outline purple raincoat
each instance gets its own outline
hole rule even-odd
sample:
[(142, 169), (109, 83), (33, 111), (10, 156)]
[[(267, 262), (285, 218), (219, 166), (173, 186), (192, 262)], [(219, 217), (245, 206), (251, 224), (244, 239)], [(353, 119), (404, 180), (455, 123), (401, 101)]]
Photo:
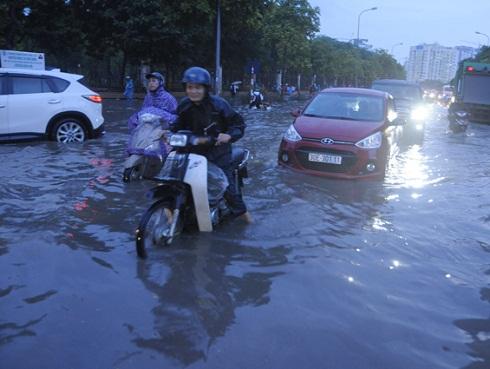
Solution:
[[(148, 91), (146, 95), (142, 106), (139, 112), (133, 114), (128, 121), (128, 127), (131, 134), (137, 126), (139, 122), (138, 120), (139, 116), (145, 113), (149, 113), (160, 116), (162, 121), (162, 126), (164, 129), (168, 129), (170, 125), (176, 121), (177, 117), (176, 111), (177, 107), (177, 101), (170, 93), (166, 92), (161, 85), (155, 92)], [(168, 153), (168, 147), (162, 140), (160, 147), (160, 152), (155, 154), (155, 156), (160, 155), (165, 158)], [(141, 154), (140, 150), (137, 149), (128, 144), (127, 150), (128, 154)]]

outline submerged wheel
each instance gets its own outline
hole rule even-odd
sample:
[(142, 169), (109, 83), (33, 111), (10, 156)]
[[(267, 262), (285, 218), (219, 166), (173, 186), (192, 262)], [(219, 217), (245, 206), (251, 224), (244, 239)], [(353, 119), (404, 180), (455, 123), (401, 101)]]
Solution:
[(136, 180), (141, 178), (141, 171), (139, 166), (137, 166), (135, 167), (125, 168), (123, 172), (123, 181), (127, 183), (132, 182), (130, 181)]
[(87, 133), (82, 123), (78, 120), (74, 118), (70, 118), (59, 121), (54, 127), (52, 136), (57, 142), (64, 143), (71, 143), (73, 142), (80, 143), (85, 141), (87, 137)]
[[(137, 230), (136, 231), (136, 244), (138, 257), (145, 258), (149, 250), (168, 246), (172, 241), (172, 237), (170, 237), (172, 223), (174, 216), (178, 216), (175, 210), (174, 202), (166, 199), (155, 202), (145, 213), (142, 217)], [(174, 236), (181, 232), (182, 228), (180, 219), (177, 219), (177, 226), (174, 233)]]

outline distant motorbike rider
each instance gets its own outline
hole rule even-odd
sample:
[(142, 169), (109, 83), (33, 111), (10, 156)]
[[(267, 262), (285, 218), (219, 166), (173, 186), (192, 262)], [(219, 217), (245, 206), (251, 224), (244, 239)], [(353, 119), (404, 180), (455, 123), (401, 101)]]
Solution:
[(251, 108), (255, 106), (258, 109), (262, 108), (263, 100), (264, 102), (264, 97), (263, 95), (258, 88), (255, 88), (251, 93), (251, 99), (249, 104), (249, 108)]
[(133, 99), (134, 93), (134, 85), (133, 81), (130, 76), (126, 76), (125, 88), (124, 95), (126, 98), (127, 99), (131, 101)]
[[(242, 197), (240, 188), (237, 184), (233, 171), (232, 157), (231, 153), (232, 149), (231, 143), (236, 141), (243, 137), (246, 125), (241, 115), (234, 111), (226, 100), (218, 96), (210, 95), (211, 78), (209, 73), (206, 69), (198, 67), (191, 67), (184, 72), (182, 82), (185, 88), (186, 96), (179, 104), (177, 109), (178, 119), (171, 127), (171, 131), (189, 130), (198, 135), (211, 135), (216, 137), (216, 145), (211, 147), (200, 147), (196, 153), (204, 156), (211, 162), (220, 167), (228, 178), (229, 184), (225, 194), (226, 199), (234, 217), (242, 216), (247, 223), (252, 221)], [(204, 131), (209, 127), (213, 127), (214, 132)]]
[(238, 84), (237, 83), (234, 83), (230, 84), (230, 91), (232, 97), (233, 95), (233, 97), (237, 95), (239, 88)]
[[(177, 118), (176, 110), (177, 108), (177, 101), (172, 95), (165, 90), (165, 78), (160, 72), (153, 72), (146, 75), (146, 78), (148, 82), (147, 91), (143, 104), (139, 112), (133, 114), (128, 121), (128, 127), (131, 133), (139, 123), (139, 118), (142, 114), (149, 113), (159, 116), (161, 119), (163, 128), (168, 129), (170, 124), (174, 123)], [(162, 141), (161, 148), (161, 155), (166, 156), (168, 152), (166, 145)], [(132, 149), (128, 147), (128, 152)]]

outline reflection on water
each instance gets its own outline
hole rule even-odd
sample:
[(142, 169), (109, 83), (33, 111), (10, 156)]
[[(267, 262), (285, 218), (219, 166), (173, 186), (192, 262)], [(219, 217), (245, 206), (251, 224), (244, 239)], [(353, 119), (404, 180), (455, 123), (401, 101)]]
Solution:
[[(478, 319), (477, 318), (456, 320), (454, 323), (457, 327), (467, 332), (473, 341), (467, 345), (470, 349), (469, 354), (476, 360), (463, 368), (466, 369), (485, 369), (490, 368), (490, 317)], [(480, 290), (480, 296), (481, 300), (490, 303), (490, 288), (485, 287)], [(485, 273), (490, 276), (490, 269)]]
[(276, 162), (279, 140), (292, 119), (288, 112), (298, 104), (274, 106), (270, 112), (242, 110), (248, 124), (246, 137), (237, 143), (250, 149), (253, 155), (244, 194), (256, 222), (248, 226), (231, 221), (210, 234), (186, 234), (171, 247), (156, 253), (147, 261), (136, 260), (133, 231), (149, 202), (144, 193), (153, 185), (148, 181), (125, 184), (121, 181), (127, 136), (125, 119), (137, 108), (112, 100), (106, 104), (107, 136), (77, 146), (44, 142), (0, 145), (1, 163), (0, 202), (0, 353), (4, 367), (29, 368), (93, 367), (94, 362), (103, 368), (223, 367), (320, 368), (328, 364), (334, 368), (489, 368), (490, 322), (488, 318), (488, 268), (490, 203), (488, 193), (490, 131), (487, 126), (471, 126), (469, 135), (462, 137), (447, 134), (444, 117), (428, 125), (424, 145), (406, 147), (391, 164), (385, 181), (343, 181), (300, 175), (278, 167)]
[[(149, 337), (142, 336), (136, 328), (132, 333), (134, 337), (133, 341), (139, 347), (158, 351), (176, 359), (184, 365), (188, 365), (198, 360), (205, 360), (210, 346), (219, 338), (224, 336), (227, 330), (236, 320), (235, 310), (245, 305), (260, 306), (268, 303), (269, 299), (268, 295), (273, 279), (283, 273), (276, 271), (268, 271), (264, 268), (256, 269), (251, 265), (268, 263), (269, 256), (276, 266), (283, 264), (288, 261), (284, 256), (287, 251), (283, 248), (276, 248), (270, 251), (234, 245), (208, 237), (195, 248), (183, 250), (179, 249), (169, 250), (159, 258), (137, 262), (137, 275), (146, 287), (158, 300), (156, 307), (151, 311), (154, 316), (154, 333)], [(242, 264), (240, 270), (229, 269), (230, 264)], [(282, 260), (281, 264), (276, 263), (278, 258)]]

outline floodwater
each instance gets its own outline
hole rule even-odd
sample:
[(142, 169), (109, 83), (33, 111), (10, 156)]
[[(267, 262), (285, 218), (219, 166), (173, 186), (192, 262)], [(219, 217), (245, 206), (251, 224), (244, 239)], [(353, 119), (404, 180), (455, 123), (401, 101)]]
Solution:
[(237, 221), (225, 224), (210, 234), (187, 234), (145, 261), (137, 260), (133, 232), (149, 201), (144, 194), (153, 184), (148, 181), (124, 184), (121, 177), (127, 136), (126, 119), (140, 102), (129, 108), (124, 101), (105, 101), (106, 136), (78, 146), (44, 142), (0, 145), (0, 369), (95, 369), (228, 368), (432, 369), (453, 368), (490, 369), (490, 126), (473, 124), (465, 135), (448, 133), (444, 110), (435, 108), (423, 146), (407, 147), (391, 164), (385, 181), (341, 181), (300, 175), (278, 167), (275, 160), (281, 135), (293, 119), (288, 113), (298, 102), (274, 106), (272, 112), (242, 111), (248, 124), (246, 137), (239, 142), (253, 153), (244, 197), (256, 221), (248, 226)]

